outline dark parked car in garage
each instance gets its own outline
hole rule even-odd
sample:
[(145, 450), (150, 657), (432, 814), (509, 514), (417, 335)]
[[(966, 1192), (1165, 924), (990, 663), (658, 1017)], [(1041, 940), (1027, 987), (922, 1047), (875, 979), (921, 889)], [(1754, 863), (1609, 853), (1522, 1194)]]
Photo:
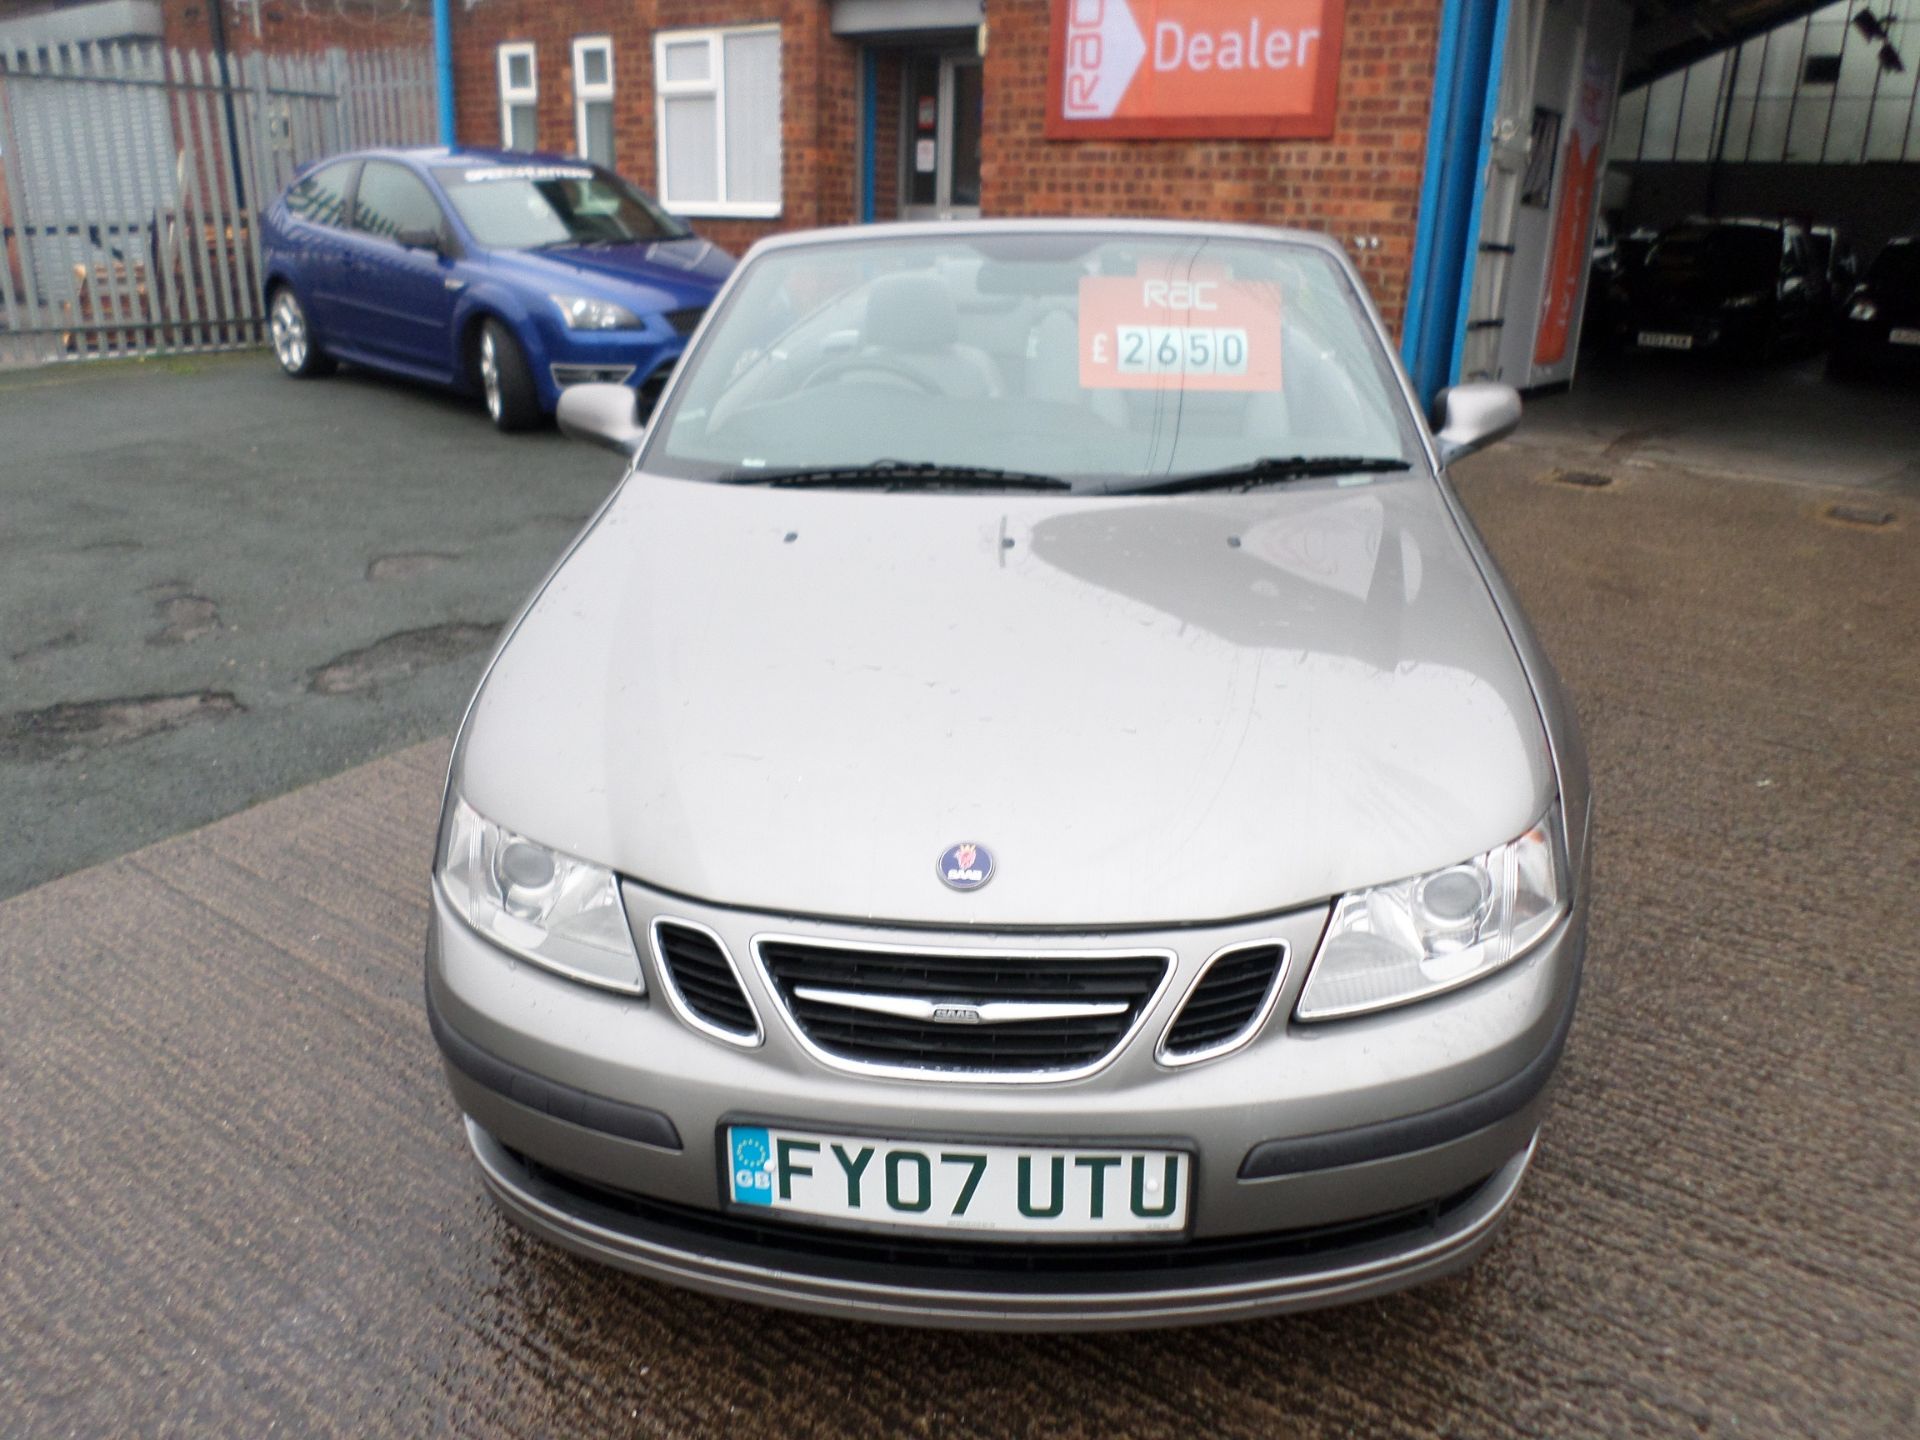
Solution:
[(1893, 239), (1885, 246), (1847, 302), (1836, 331), (1831, 366), (1835, 374), (1861, 374), (1894, 368), (1920, 368), (1920, 234)]
[(1830, 324), (1829, 291), (1825, 274), (1805, 229), (1789, 220), (1692, 219), (1666, 229), (1652, 247), (1642, 267), (1630, 278), (1626, 341), (1643, 349), (1719, 351), (1734, 357), (1760, 360), (1791, 348), (1816, 346), (1825, 340)]
[(479, 150), (376, 150), (333, 158), (301, 175), (264, 215), (262, 254), (270, 339), (283, 370), (301, 378), (326, 372), (337, 359), (478, 393), (501, 430), (529, 429), (553, 412), (561, 389), (580, 382), (618, 383), (656, 394), (734, 262), (619, 176), (582, 161), (549, 155)]

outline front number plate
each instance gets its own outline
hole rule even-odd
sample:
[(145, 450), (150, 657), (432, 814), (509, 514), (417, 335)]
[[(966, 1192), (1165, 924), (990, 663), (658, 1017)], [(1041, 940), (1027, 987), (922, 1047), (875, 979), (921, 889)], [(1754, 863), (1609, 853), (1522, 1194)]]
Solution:
[(1692, 334), (1653, 332), (1640, 332), (1636, 338), (1641, 347), (1686, 350), (1693, 348), (1694, 340)]
[(733, 1125), (725, 1128), (729, 1197), (734, 1203), (783, 1213), (897, 1228), (1065, 1238), (1183, 1231), (1187, 1225), (1192, 1157), (1181, 1151), (1119, 1147), (1022, 1147), (954, 1142), (896, 1141), (763, 1126)]
[(1920, 346), (1920, 328), (1895, 327), (1890, 330), (1889, 337), (1890, 342), (1897, 345)]

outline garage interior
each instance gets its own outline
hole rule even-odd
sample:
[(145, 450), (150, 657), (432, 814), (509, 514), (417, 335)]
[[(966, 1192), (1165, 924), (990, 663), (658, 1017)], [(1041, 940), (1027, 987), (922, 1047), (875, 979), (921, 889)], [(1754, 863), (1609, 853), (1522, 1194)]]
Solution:
[[(1920, 0), (1634, 0), (1512, 0), (1485, 43), (1500, 56), (1478, 180), (1478, 241), (1456, 349), (1456, 379), (1497, 379), (1521, 388), (1530, 398), (1527, 438), (1588, 450), (1598, 462), (1643, 460), (1920, 494), (1920, 414), (1910, 377), (1835, 378), (1821, 338), (1774, 355), (1670, 353), (1640, 345), (1623, 310), (1659, 234), (1691, 217), (1781, 219), (1832, 229), (1862, 272), (1889, 239), (1920, 232)], [(1831, 282), (1830, 322), (1847, 304), (1853, 278), (1841, 273)]]

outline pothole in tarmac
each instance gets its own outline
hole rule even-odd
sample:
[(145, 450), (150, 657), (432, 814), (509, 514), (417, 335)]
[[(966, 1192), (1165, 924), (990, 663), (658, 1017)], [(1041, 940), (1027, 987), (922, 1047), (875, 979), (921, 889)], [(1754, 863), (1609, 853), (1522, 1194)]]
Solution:
[(454, 622), (394, 633), (362, 648), (343, 653), (310, 673), (308, 690), (329, 696), (367, 692), (385, 683), (406, 679), (420, 670), (465, 656), (490, 645), (498, 634), (500, 623)]
[(1614, 484), (1614, 477), (1603, 472), (1587, 470), (1569, 469), (1556, 469), (1548, 472), (1546, 478), (1557, 483), (1582, 488), (1604, 488)]
[(371, 582), (403, 581), (427, 574), (457, 560), (458, 556), (436, 552), (400, 552), (376, 557), (367, 568), (365, 578)]
[(0, 717), (0, 759), (35, 762), (91, 751), (239, 713), (245, 709), (230, 692), (209, 690), (166, 695), (114, 698), (80, 702), (63, 702), (44, 708)]

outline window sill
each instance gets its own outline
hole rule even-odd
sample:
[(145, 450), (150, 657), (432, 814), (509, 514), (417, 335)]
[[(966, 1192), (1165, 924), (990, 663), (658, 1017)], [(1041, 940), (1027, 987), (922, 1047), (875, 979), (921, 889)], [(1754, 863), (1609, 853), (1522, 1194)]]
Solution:
[(783, 207), (781, 203), (765, 204), (732, 204), (720, 202), (692, 202), (685, 204), (662, 202), (665, 209), (676, 217), (691, 219), (716, 218), (739, 219), (777, 219), (782, 215)]

